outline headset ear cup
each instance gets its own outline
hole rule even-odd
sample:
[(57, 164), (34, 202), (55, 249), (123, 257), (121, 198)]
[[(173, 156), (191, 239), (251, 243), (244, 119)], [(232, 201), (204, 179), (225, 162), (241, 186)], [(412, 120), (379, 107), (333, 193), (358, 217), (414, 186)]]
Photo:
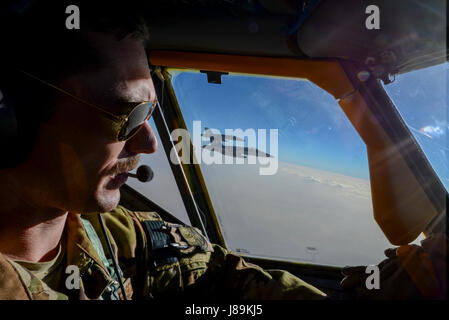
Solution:
[(3, 147), (6, 144), (10, 144), (12, 140), (17, 139), (18, 135), (18, 131), (17, 120), (15, 110), (12, 102), (0, 88), (0, 142)]

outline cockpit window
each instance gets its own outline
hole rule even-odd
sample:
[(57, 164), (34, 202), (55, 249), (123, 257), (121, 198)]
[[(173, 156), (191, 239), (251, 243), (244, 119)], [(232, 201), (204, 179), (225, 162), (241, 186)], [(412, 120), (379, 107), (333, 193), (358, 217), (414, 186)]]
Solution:
[(145, 183), (140, 182), (136, 179), (129, 179), (127, 184), (159, 206), (167, 211), (186, 224), (190, 225), (190, 221), (183, 202), (167, 157), (162, 146), (159, 134), (154, 123), (152, 117), (149, 121), (156, 135), (159, 148), (154, 154), (141, 154), (140, 159), (140, 164), (144, 164), (150, 166), (154, 172), (154, 176), (151, 182)]
[(385, 86), (384, 87), (396, 106), (407, 125), (420, 145), (427, 158), (447, 190), (449, 190), (449, 142), (447, 133), (449, 129), (448, 87), (449, 63), (442, 64), (396, 76), (395, 81)]
[(373, 215), (366, 147), (334, 98), (316, 85), (306, 80), (241, 75), (237, 74), (222, 75), (221, 84), (209, 83), (206, 74), (192, 71), (170, 70), (173, 86), (196, 152), (197, 160), (200, 165), (227, 246), (231, 251), (249, 256), (296, 261), (315, 264), (339, 266), (375, 264), (384, 259), (383, 250), (391, 246), (375, 221)]

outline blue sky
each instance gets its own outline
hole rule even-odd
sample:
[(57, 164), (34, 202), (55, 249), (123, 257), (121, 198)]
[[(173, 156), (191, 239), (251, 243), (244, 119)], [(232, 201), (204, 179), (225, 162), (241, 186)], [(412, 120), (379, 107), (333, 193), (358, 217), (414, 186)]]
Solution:
[[(224, 129), (279, 129), (279, 160), (365, 179), (369, 178), (366, 148), (363, 142), (333, 97), (322, 89), (307, 81), (275, 78), (250, 77), (237, 75), (223, 76), (221, 85), (209, 84), (205, 74), (189, 72), (182, 72), (173, 76), (173, 84), (188, 127), (191, 131), (193, 122), (201, 120), (203, 127), (216, 128), (224, 133)], [(441, 177), (444, 184), (449, 187), (447, 163), (447, 142), (446, 138), (447, 124), (446, 89), (447, 69), (448, 64), (399, 76), (395, 82), (385, 87), (387, 91), (398, 106), (407, 123), (417, 130), (412, 130)]]
[(286, 79), (239, 76), (224, 76), (221, 85), (208, 84), (205, 74), (193, 73), (181, 73), (174, 77), (173, 83), (188, 127), (192, 131), (192, 121), (201, 120), (203, 127), (216, 128), (224, 133), (224, 129), (279, 129), (279, 160), (301, 165), (335, 172), (361, 178), (368, 179), (368, 170), (365, 145), (332, 96), (310, 82)]
[(449, 63), (444, 63), (439, 65), (397, 76), (394, 82), (384, 87), (426, 155), (428, 159), (439, 176), (448, 191), (449, 189), (449, 142), (447, 133), (449, 129), (449, 119), (448, 96)]

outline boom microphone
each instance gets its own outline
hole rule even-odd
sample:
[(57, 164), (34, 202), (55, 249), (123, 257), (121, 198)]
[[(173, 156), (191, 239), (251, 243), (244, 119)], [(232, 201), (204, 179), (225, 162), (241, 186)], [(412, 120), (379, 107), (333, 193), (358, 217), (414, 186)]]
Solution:
[(148, 182), (152, 180), (154, 176), (154, 173), (150, 167), (146, 165), (142, 165), (137, 169), (136, 174), (128, 173), (128, 176), (131, 177), (136, 178), (141, 182)]

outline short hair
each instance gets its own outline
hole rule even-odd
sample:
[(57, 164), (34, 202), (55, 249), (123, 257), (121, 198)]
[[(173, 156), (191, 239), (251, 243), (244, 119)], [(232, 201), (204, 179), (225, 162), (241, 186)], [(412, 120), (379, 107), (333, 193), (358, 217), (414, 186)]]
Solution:
[[(2, 44), (0, 51), (0, 88), (4, 94), (14, 101), (16, 116), (18, 123), (18, 141), (12, 142), (8, 147), (17, 158), (10, 161), (6, 166), (17, 164), (26, 159), (34, 144), (40, 124), (48, 120), (52, 113), (52, 103), (56, 92), (17, 71), (21, 69), (57, 85), (67, 76), (100, 67), (105, 61), (95, 48), (89, 35), (90, 32), (100, 32), (114, 35), (118, 41), (130, 37), (138, 39), (146, 45), (149, 37), (145, 21), (142, 15), (143, 9), (136, 1), (130, 0), (126, 1), (126, 6), (117, 4), (113, 1), (89, 0), (54, 1), (36, 0), (20, 1), (14, 0), (1, 4), (0, 25), (0, 40)], [(80, 29), (67, 29), (66, 20), (69, 16), (65, 9), (70, 5), (76, 5), (80, 12)], [(1, 162), (0, 167), (5, 167)]]

